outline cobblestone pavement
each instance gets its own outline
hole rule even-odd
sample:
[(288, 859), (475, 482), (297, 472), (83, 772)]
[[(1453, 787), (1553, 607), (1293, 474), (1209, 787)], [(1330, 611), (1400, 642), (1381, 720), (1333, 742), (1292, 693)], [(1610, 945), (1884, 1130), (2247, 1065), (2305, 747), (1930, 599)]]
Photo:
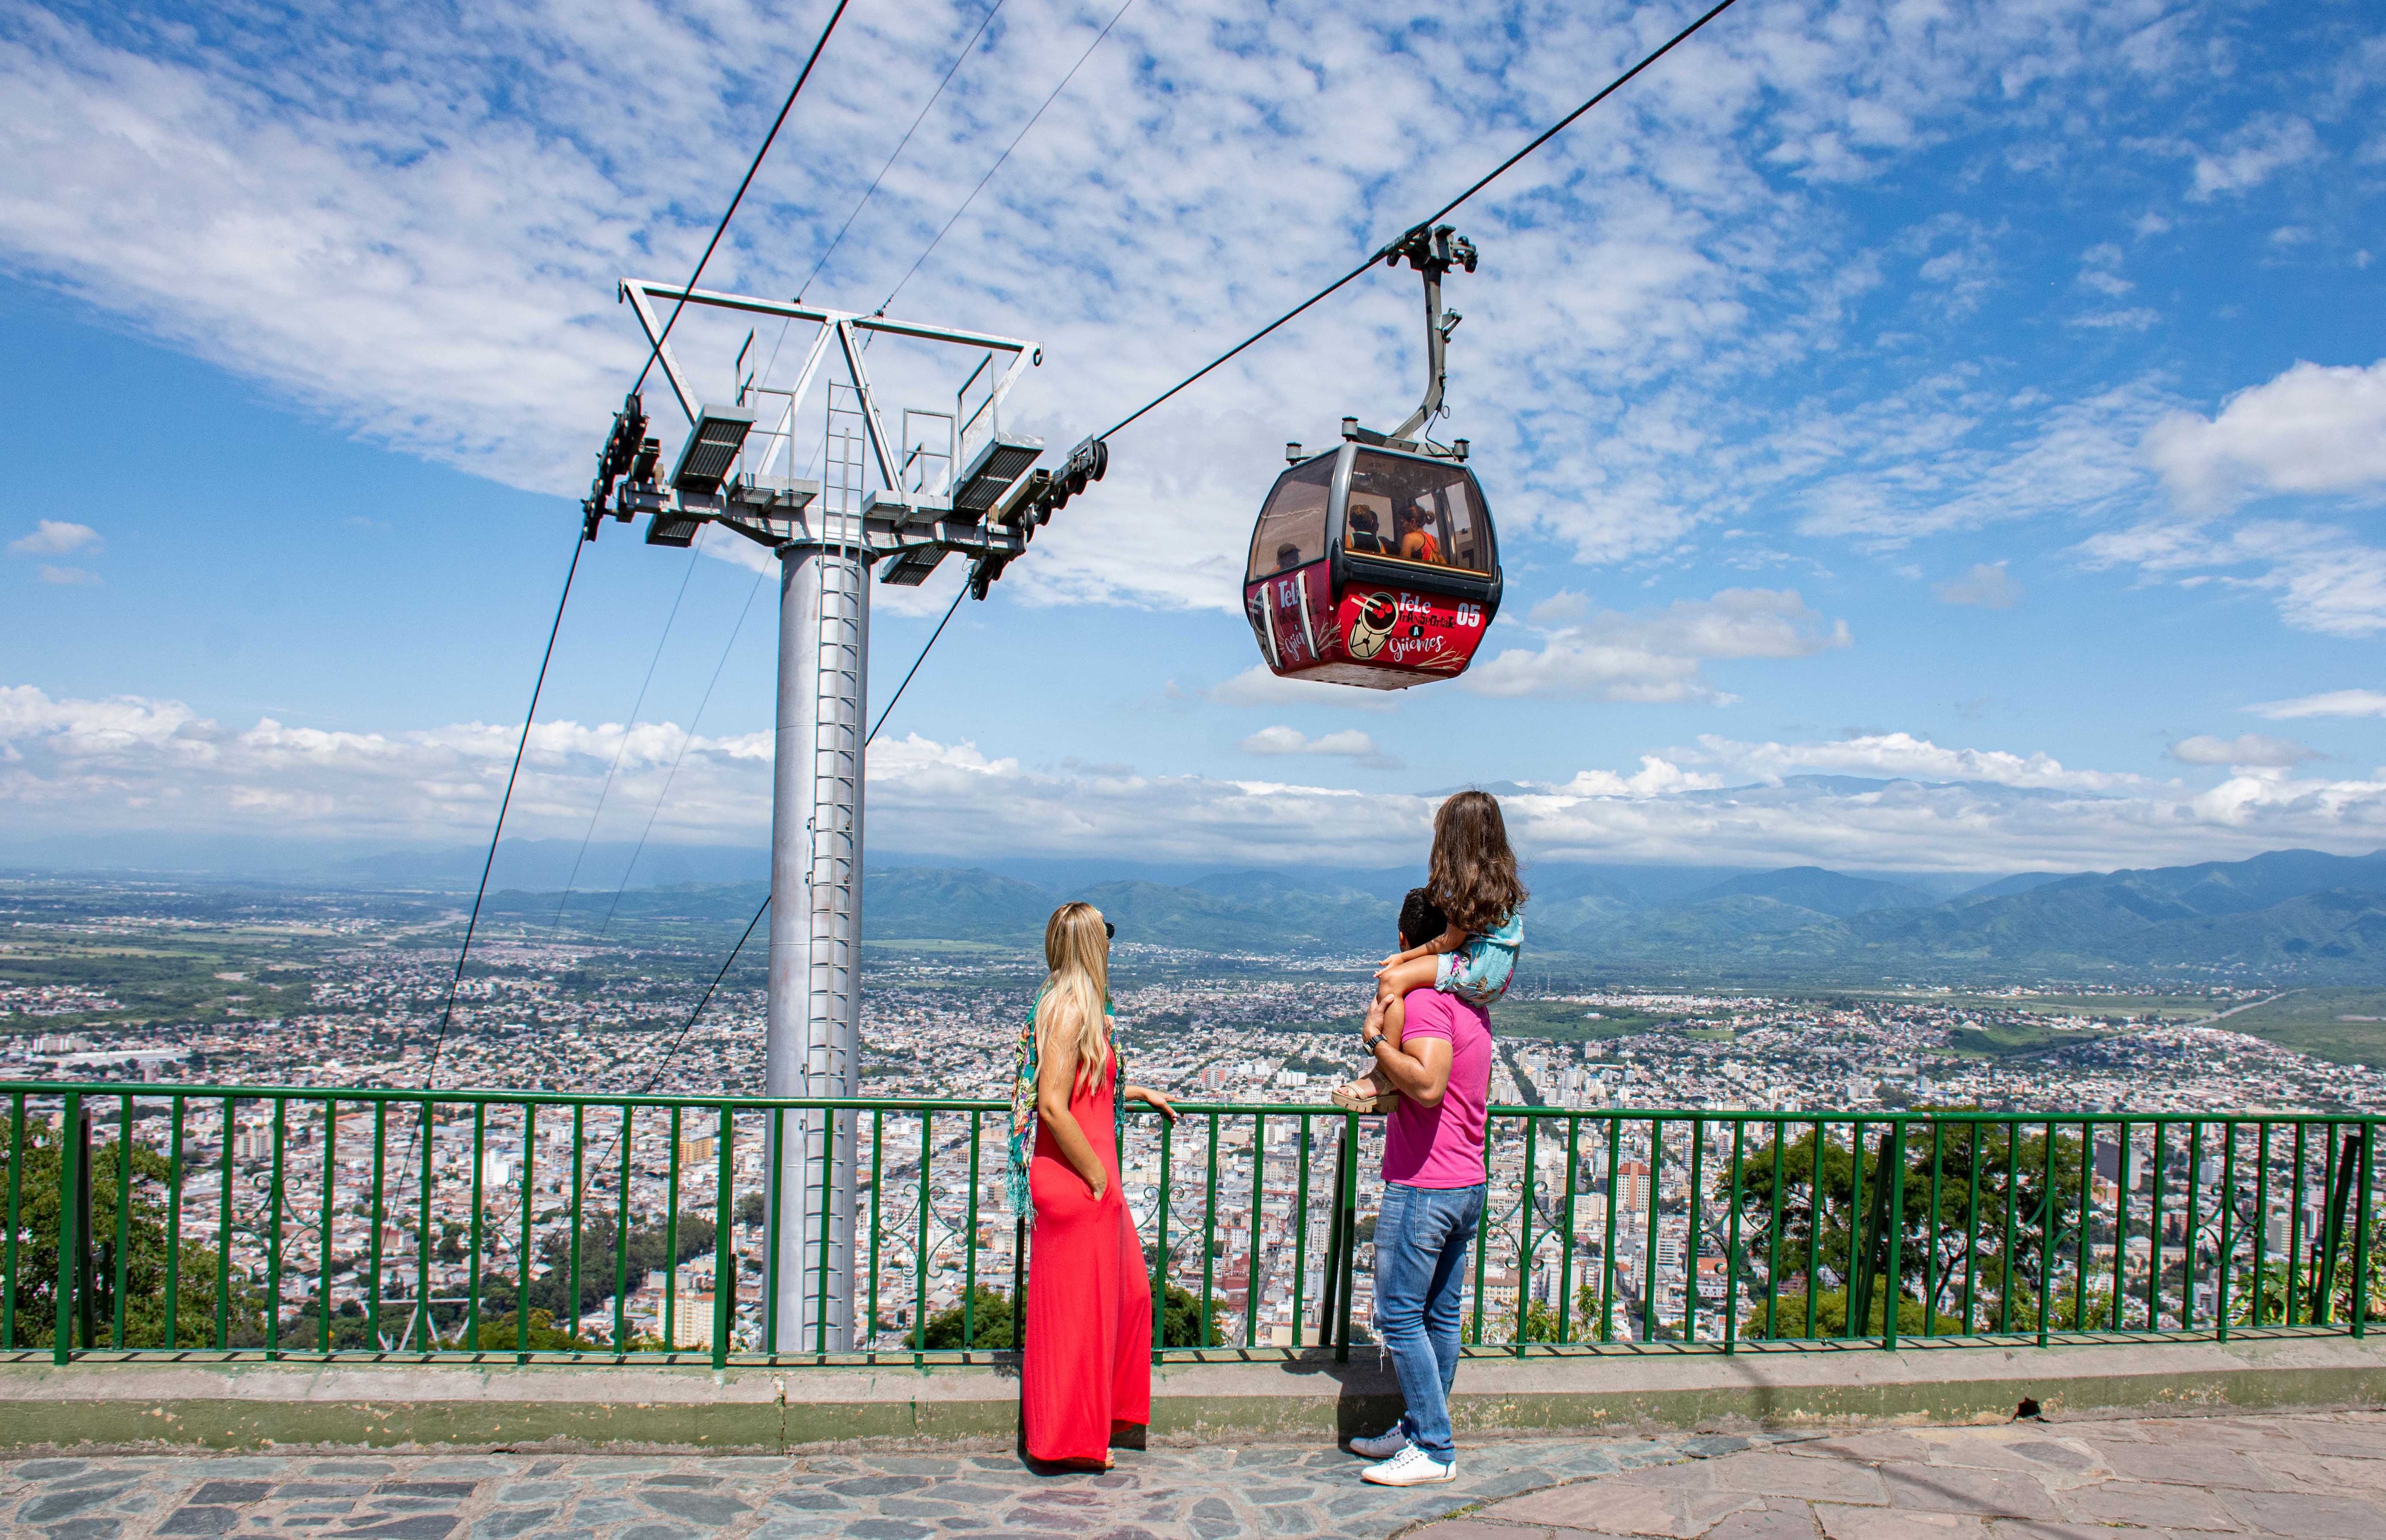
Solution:
[(2008, 1423), (2004, 1426), (1866, 1432), (1625, 1471), (1510, 1497), (1415, 1530), (1413, 1540), (1592, 1540), (1621, 1535), (1733, 1540), (2162, 1540), (2169, 1536), (2386, 1537), (2386, 1414)]
[(1481, 1503), (1569, 1481), (1740, 1450), (1773, 1440), (1764, 1437), (1514, 1441), (1463, 1449), (1460, 1483), (1403, 1492), (1367, 1486), (1356, 1479), (1363, 1463), (1345, 1452), (1311, 1446), (1120, 1451), (1114, 1471), (1039, 1477), (1005, 1454), (856, 1454), (765, 1458), (677, 1455), (640, 1458), (578, 1456), (314, 1457), (181, 1456), (31, 1459), (0, 1462), (0, 1512), (10, 1516), (9, 1534), (57, 1540), (144, 1540), (144, 1536), (314, 1534), (332, 1540), (512, 1540), (519, 1536), (573, 1536), (595, 1540), (698, 1540), (716, 1535), (783, 1540), (828, 1535), (879, 1540), (977, 1535), (998, 1540), (1229, 1540), (1249, 1536), (1382, 1536)]
[(1008, 1455), (873, 1453), (769, 1458), (698, 1456), (181, 1456), (0, 1460), (0, 1506), (12, 1535), (60, 1540), (145, 1540), (145, 1536), (310, 1534), (332, 1540), (493, 1540), (566, 1535), (596, 1540), (702, 1540), (706, 1537), (1040, 1540), (1223, 1540), (1279, 1536), (1431, 1540), (1591, 1540), (1622, 1535), (1730, 1540), (2150, 1540), (2226, 1534), (2386, 1540), (2386, 1414), (2350, 1414), (2082, 1422), (1674, 1439), (1522, 1439), (1461, 1446), (1461, 1482), (1397, 1493), (1361, 1484), (1354, 1457), (1309, 1446), (1122, 1451), (1111, 1473), (1036, 1476)]

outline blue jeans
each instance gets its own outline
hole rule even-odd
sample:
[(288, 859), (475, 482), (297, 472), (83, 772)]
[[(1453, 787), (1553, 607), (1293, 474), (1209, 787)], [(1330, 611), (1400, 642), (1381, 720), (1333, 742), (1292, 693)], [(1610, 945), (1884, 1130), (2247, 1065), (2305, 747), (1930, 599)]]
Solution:
[(1406, 1405), (1402, 1424), (1410, 1441), (1439, 1462), (1455, 1458), (1448, 1405), (1460, 1350), (1461, 1301), (1467, 1254), (1476, 1235), (1487, 1191), (1483, 1184), (1442, 1190), (1387, 1183), (1375, 1233), (1375, 1323), (1379, 1339), (1390, 1355)]

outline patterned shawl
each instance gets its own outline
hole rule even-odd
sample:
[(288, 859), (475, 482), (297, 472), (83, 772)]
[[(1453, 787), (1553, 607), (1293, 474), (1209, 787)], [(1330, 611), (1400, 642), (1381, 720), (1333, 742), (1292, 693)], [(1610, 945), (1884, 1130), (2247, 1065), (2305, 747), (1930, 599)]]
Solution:
[[(1035, 1215), (1029, 1181), (1029, 1166), (1035, 1152), (1037, 1130), (1036, 1083), (1039, 1065), (1035, 1020), (1042, 996), (1042, 991), (1032, 1004), (1015, 1044), (1010, 1111), (1006, 1181), (1008, 1200), (1014, 1216), (1033, 1225)], [(1123, 1058), (1112, 1028), (1111, 1052), (1113, 1092), (1113, 1134), (1123, 1121), (1124, 1078)], [(1104, 1004), (1105, 1017), (1114, 1021), (1114, 1010), (1107, 999)]]

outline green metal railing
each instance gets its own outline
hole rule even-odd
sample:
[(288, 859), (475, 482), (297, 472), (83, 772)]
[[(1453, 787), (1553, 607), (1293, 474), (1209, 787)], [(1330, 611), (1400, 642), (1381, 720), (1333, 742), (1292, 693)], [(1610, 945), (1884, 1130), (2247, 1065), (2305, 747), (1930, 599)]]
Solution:
[[(981, 1101), (817, 1100), (18, 1083), (0, 1084), (8, 1162), (0, 1353), (111, 1356), (810, 1363), (893, 1357), (923, 1363), (1009, 1348), (1021, 1340), (1031, 1233), (1001, 1206), (1004, 1105)], [(1484, 1216), (1466, 1285), (1467, 1351), (1511, 1354), (1749, 1349), (1823, 1343), (1891, 1347), (2313, 1332), (2361, 1334), (2386, 1313), (2386, 1247), (2377, 1244), (2377, 1120), (2345, 1115), (1694, 1111), (1493, 1108)], [(1186, 1104), (1174, 1125), (1137, 1108), (1123, 1134), (1124, 1184), (1153, 1278), (1155, 1357), (1349, 1350), (1366, 1337), (1383, 1122), (1317, 1106)], [(853, 1126), (864, 1187), (850, 1264), (855, 1348), (830, 1351), (832, 1270), (805, 1247), (772, 1245), (799, 1208), (771, 1172), (806, 1125), (831, 1116)]]

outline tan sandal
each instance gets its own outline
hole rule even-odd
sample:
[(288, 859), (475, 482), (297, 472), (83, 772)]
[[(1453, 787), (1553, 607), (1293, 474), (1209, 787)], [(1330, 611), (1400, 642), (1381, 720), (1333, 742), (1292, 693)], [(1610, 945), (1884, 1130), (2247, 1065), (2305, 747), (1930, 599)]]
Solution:
[(1334, 1089), (1328, 1097), (1333, 1104), (1347, 1110), (1363, 1115), (1388, 1114), (1399, 1102), (1399, 1093), (1379, 1089), (1372, 1073), (1368, 1073)]

